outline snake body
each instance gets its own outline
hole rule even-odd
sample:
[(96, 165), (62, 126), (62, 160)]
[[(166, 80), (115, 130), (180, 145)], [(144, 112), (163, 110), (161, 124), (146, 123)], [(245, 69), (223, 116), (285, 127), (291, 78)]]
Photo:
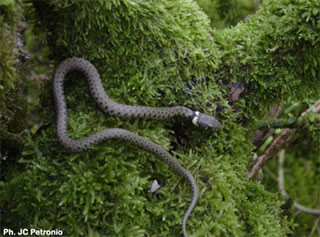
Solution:
[(120, 104), (115, 102), (108, 97), (101, 82), (100, 75), (94, 66), (88, 61), (82, 58), (73, 57), (65, 60), (58, 66), (54, 76), (53, 87), (54, 100), (56, 108), (56, 118), (57, 136), (60, 143), (66, 148), (74, 152), (80, 152), (88, 149), (93, 145), (108, 139), (119, 138), (124, 139), (158, 156), (172, 168), (188, 180), (192, 189), (192, 200), (184, 216), (182, 223), (182, 230), (185, 237), (187, 236), (186, 226), (187, 220), (189, 216), (196, 204), (198, 197), (198, 188), (194, 178), (191, 173), (182, 167), (175, 158), (170, 155), (165, 149), (151, 141), (124, 129), (117, 128), (105, 129), (87, 137), (75, 140), (70, 138), (67, 134), (67, 114), (66, 103), (64, 95), (64, 81), (67, 73), (74, 70), (84, 73), (89, 83), (90, 90), (92, 95), (100, 107), (104, 112), (117, 117), (132, 117), (158, 119), (167, 119), (176, 116), (184, 117), (190, 120), (195, 124), (204, 127), (217, 129), (221, 127), (220, 122), (212, 116), (193, 111), (185, 107), (179, 106), (164, 108), (159, 108), (140, 106), (132, 106)]

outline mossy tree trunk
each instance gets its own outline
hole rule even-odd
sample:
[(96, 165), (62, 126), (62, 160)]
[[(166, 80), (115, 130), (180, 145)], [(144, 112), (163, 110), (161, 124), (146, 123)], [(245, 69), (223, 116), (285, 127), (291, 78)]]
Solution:
[[(23, 148), (23, 143), (24, 143), (22, 134), (24, 129), (26, 128), (26, 108), (24, 104), (26, 98), (22, 95), (23, 88), (21, 76), (22, 72), (21, 68), (23, 64), (18, 56), (19, 49), (17, 48), (16, 39), (16, 33), (22, 9), (21, 6), (21, 1), (8, 0), (0, 2), (0, 165), (1, 171), (9, 169), (10, 165), (15, 164), (17, 158), (20, 154)], [(0, 177), (1, 181), (5, 177), (5, 172), (1, 172)]]
[[(194, 2), (188, 0), (162, 1), (54, 1), (33, 1), (33, 16), (38, 22), (37, 28), (51, 49), (53, 59), (58, 63), (65, 58), (73, 56), (86, 58), (96, 66), (101, 75), (106, 91), (110, 97), (120, 103), (160, 107), (182, 105), (214, 115), (224, 124), (220, 131), (211, 131), (191, 126), (189, 122), (178, 119), (165, 121), (111, 118), (103, 114), (90, 96), (86, 80), (79, 74), (74, 74), (66, 84), (69, 134), (74, 138), (83, 137), (105, 128), (120, 127), (137, 133), (161, 145), (171, 152), (195, 177), (200, 189), (199, 203), (188, 221), (189, 233), (195, 236), (285, 236), (293, 225), (281, 214), (281, 202), (277, 195), (267, 192), (261, 184), (247, 179), (246, 170), (252, 159), (253, 145), (248, 137), (257, 127), (256, 121), (273, 105), (289, 103), (296, 100), (314, 98), (319, 94), (320, 34), (320, 3), (316, 1), (266, 0), (254, 16), (230, 29), (213, 30), (207, 17)], [(24, 164), (25, 170), (3, 186), (1, 205), (6, 205), (6, 215), (17, 219), (13, 222), (9, 219), (3, 223), (17, 229), (24, 226), (46, 229), (62, 229), (66, 235), (137, 236), (181, 236), (181, 220), (190, 200), (190, 189), (188, 184), (155, 156), (121, 140), (107, 141), (94, 147), (87, 152), (71, 154), (59, 145), (55, 133), (55, 113), (52, 98), (48, 96), (44, 113), (48, 127), (35, 137), (28, 138), (20, 161)], [(246, 89), (238, 101), (230, 101), (229, 86), (239, 81)], [(148, 192), (154, 178), (163, 186), (154, 196)], [(50, 95), (51, 88), (49, 83), (42, 94)]]

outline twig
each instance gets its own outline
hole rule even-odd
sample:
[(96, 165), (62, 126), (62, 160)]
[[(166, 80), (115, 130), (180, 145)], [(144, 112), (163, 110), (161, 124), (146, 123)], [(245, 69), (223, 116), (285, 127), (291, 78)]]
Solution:
[(320, 217), (318, 218), (317, 218), (314, 224), (311, 232), (309, 236), (309, 237), (313, 237), (312, 236), (317, 227), (319, 223)]
[[(296, 132), (296, 129), (294, 129), (284, 128), (280, 133), (271, 143), (267, 149), (259, 156), (255, 160), (253, 164), (252, 164), (247, 172), (248, 178), (251, 179), (254, 177), (261, 168), (266, 163), (272, 158), (282, 149), (293, 141), (294, 136)], [(313, 111), (311, 107), (301, 114), (299, 118), (303, 118), (305, 117), (307, 113), (312, 112), (316, 113), (320, 111), (320, 99), (315, 103)]]
[(281, 149), (286, 146), (285, 145), (290, 143), (293, 139), (293, 135), (295, 134), (295, 129), (290, 129), (286, 128), (281, 131), (281, 132), (270, 144), (268, 148), (259, 156), (257, 158), (251, 168), (248, 172), (248, 177), (249, 179), (253, 178), (263, 165), (278, 153), (280, 149)]
[[(279, 157), (278, 176), (278, 185), (281, 196), (285, 199), (286, 198), (288, 198), (288, 195), (285, 190), (284, 183), (284, 175), (283, 166), (285, 157), (285, 153), (284, 149), (279, 152)], [(305, 213), (314, 215), (318, 215), (320, 219), (320, 209), (316, 209), (308, 208), (302, 205), (295, 201), (294, 202), (294, 207), (298, 210)]]

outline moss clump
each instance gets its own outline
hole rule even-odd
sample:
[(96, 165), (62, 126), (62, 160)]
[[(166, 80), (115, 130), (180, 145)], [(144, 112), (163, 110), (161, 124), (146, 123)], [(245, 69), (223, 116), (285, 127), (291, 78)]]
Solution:
[[(17, 58), (16, 37), (16, 29), (18, 22), (18, 18), (21, 13), (21, 2), (12, 0), (0, 1), (0, 132), (0, 164), (5, 171), (8, 163), (2, 161), (8, 159), (10, 163), (13, 161), (15, 156), (20, 153), (23, 146), (23, 140), (20, 133), (25, 127), (25, 104), (24, 106), (25, 99), (22, 95), (22, 82), (19, 75), (19, 70), (17, 70), (19, 63)], [(5, 172), (1, 172), (1, 180)]]
[(245, 111), (244, 115), (249, 115), (265, 114), (268, 110), (270, 105), (289, 104), (300, 101), (318, 98), (319, 93), (320, 37), (319, 33), (320, 27), (319, 17), (320, 15), (320, 1), (290, 1), (288, 0), (276, 1), (269, 0), (264, 2), (256, 14), (249, 18), (247, 22), (239, 24), (231, 29), (215, 31), (214, 38), (216, 42), (222, 50), (223, 54), (221, 59), (224, 67), (220, 67), (221, 78), (226, 84), (241, 81), (247, 88), (247, 95), (239, 105)]
[[(295, 66), (301, 66), (295, 44), (299, 42), (306, 47), (299, 48), (302, 53), (311, 51), (307, 48), (319, 39), (313, 34), (318, 28), (317, 22), (313, 23), (306, 29), (307, 19), (299, 18), (294, 26), (288, 25), (296, 32), (286, 38), (276, 22), (285, 27), (287, 21), (308, 12), (312, 6), (303, 8), (300, 2), (294, 2), (288, 7), (288, 1), (265, 1), (258, 13), (247, 22), (227, 30), (213, 31), (206, 16), (195, 3), (187, 0), (169, 1), (55, 1), (34, 1), (35, 16), (39, 22), (38, 27), (51, 50), (53, 59), (59, 62), (64, 58), (72, 56), (84, 57), (92, 62), (101, 73), (103, 82), (109, 96), (119, 102), (134, 105), (165, 106), (182, 105), (217, 116), (223, 122), (224, 128), (215, 132), (193, 127), (188, 122), (177, 120), (161, 121), (109, 118), (102, 114), (89, 94), (85, 80), (78, 74), (71, 77), (66, 86), (67, 102), (69, 106), (69, 134), (74, 138), (79, 138), (108, 127), (121, 127), (149, 138), (168, 149), (180, 160), (181, 164), (194, 174), (200, 189), (199, 202), (188, 223), (188, 229), (196, 236), (287, 236), (292, 226), (281, 214), (279, 198), (265, 190), (260, 184), (247, 180), (245, 171), (251, 159), (253, 147), (247, 137), (248, 129), (238, 122), (240, 118), (251, 118), (258, 114), (257, 105), (268, 105), (283, 100), (287, 103), (289, 91), (294, 96), (305, 93), (307, 86), (316, 85), (311, 66), (302, 73)], [(190, 199), (188, 185), (156, 157), (120, 140), (107, 141), (83, 153), (71, 154), (59, 145), (55, 135), (55, 120), (54, 107), (52, 103), (47, 106), (45, 111), (48, 127), (29, 140), (20, 160), (25, 166), (25, 171), (3, 185), (0, 205), (6, 206), (6, 225), (16, 229), (20, 225), (46, 229), (61, 228), (66, 235), (136, 236), (177, 236), (181, 234), (181, 219)], [(226, 85), (240, 80), (248, 86), (248, 96), (238, 104), (239, 111), (236, 115), (228, 104)], [(155, 178), (164, 186), (153, 197), (148, 191)], [(49, 94), (51, 89), (48, 84), (43, 93)], [(273, 53), (275, 49), (281, 51), (281, 57)], [(183, 147), (178, 140), (181, 136), (185, 142)], [(13, 192), (18, 186), (22, 191), (18, 194)], [(304, 63), (311, 63), (306, 55)], [(319, 50), (319, 45), (314, 45), (315, 50)], [(274, 49), (276, 42), (279, 48)]]
[(260, 0), (197, 0), (199, 5), (208, 16), (210, 18), (212, 27), (217, 28), (223, 28), (232, 26), (245, 19), (249, 15), (254, 13), (257, 9), (260, 3)]

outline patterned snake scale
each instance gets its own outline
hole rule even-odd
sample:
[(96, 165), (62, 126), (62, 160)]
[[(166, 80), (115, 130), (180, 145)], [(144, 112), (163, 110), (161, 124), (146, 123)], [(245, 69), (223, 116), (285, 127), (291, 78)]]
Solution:
[(79, 152), (87, 150), (93, 145), (108, 139), (119, 138), (124, 139), (158, 156), (172, 168), (188, 180), (192, 188), (192, 200), (184, 216), (182, 223), (182, 229), (184, 237), (187, 237), (186, 223), (189, 216), (197, 202), (198, 196), (198, 188), (194, 178), (191, 173), (182, 167), (175, 158), (170, 155), (165, 149), (149, 140), (126, 130), (118, 128), (105, 129), (87, 137), (76, 140), (70, 138), (67, 134), (67, 112), (63, 86), (65, 78), (67, 73), (74, 70), (84, 73), (89, 83), (91, 93), (95, 100), (104, 112), (116, 117), (129, 117), (159, 119), (167, 119), (176, 116), (184, 117), (190, 120), (197, 125), (208, 128), (217, 129), (221, 127), (220, 122), (214, 117), (191, 110), (185, 107), (179, 106), (164, 108), (159, 108), (140, 106), (132, 106), (120, 104), (113, 101), (107, 95), (101, 82), (99, 74), (95, 67), (87, 60), (80, 58), (73, 57), (65, 60), (59, 65), (55, 73), (53, 83), (53, 91), (57, 117), (56, 122), (58, 140), (64, 147), (74, 152)]

